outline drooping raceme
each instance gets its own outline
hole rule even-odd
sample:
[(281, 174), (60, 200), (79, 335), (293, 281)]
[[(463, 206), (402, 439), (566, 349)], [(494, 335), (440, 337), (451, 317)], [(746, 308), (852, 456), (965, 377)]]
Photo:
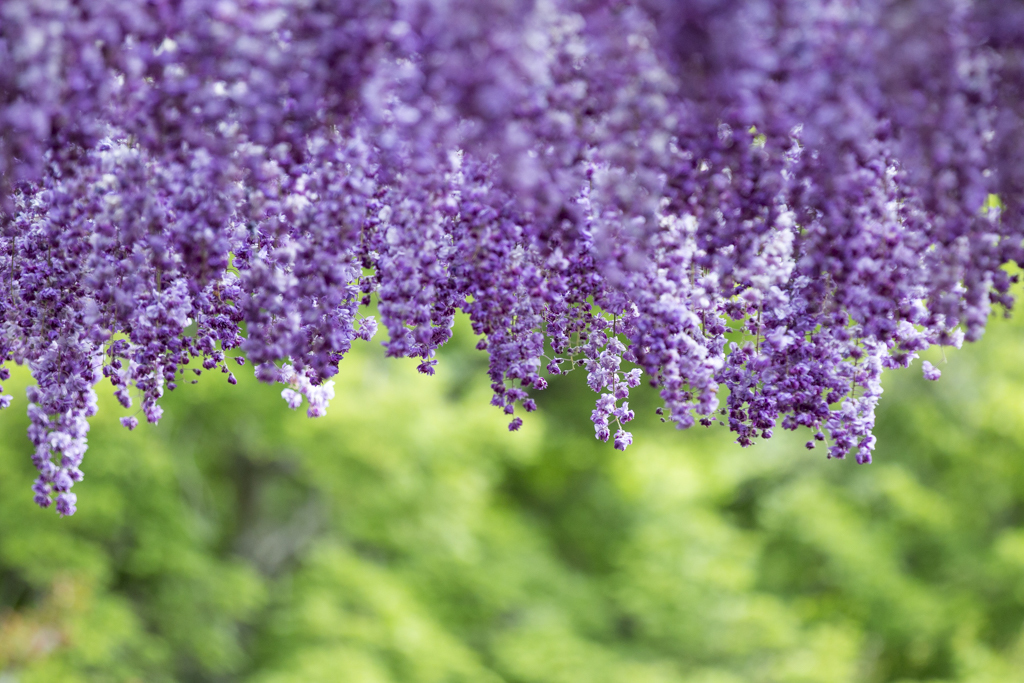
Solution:
[(165, 0), (161, 2), (2, 0), (0, 18), (0, 362), (27, 363), (37, 383), (29, 392), (36, 502), (71, 515), (98, 384), (106, 377), (123, 406), (157, 422), (163, 393), (205, 371), (234, 380), (234, 358), (248, 358), (261, 380), (282, 383), (286, 404), (321, 416), (333, 394), (331, 378), (353, 341), (372, 339), (381, 320), (388, 356), (419, 358), (421, 372), (432, 374), (457, 312), (467, 313), (489, 359), (493, 398), (515, 431), (551, 378), (578, 369), (598, 396), (591, 416), (598, 439), (630, 446), (628, 392), (645, 378), (660, 388), (664, 417), (681, 428), (725, 420), (744, 446), (784, 429), (810, 428), (809, 447), (827, 439), (829, 456), (870, 461), (882, 368), (908, 366), (924, 348), (980, 338), (992, 305), (1010, 306), (1008, 263), (1023, 261), (1021, 150), (1024, 146), (1024, 14), (1010, 0), (615, 0)]

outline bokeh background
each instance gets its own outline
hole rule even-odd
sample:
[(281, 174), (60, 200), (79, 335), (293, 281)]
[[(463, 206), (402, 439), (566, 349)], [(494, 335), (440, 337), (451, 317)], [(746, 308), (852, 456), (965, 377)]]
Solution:
[(737, 447), (724, 427), (677, 432), (658, 421), (653, 390), (635, 392), (635, 445), (623, 454), (595, 440), (588, 417), (593, 398), (581, 371), (553, 383), (519, 433), (509, 434), (505, 417), (489, 404), (486, 362), (464, 320), (433, 378), (416, 374), (415, 363), (384, 359), (378, 344), (364, 344), (343, 361), (329, 416), (314, 421), (288, 410), (275, 387), (257, 384), (243, 369), (237, 388), (210, 372), (168, 395), (164, 421), (128, 432), (116, 422), (124, 412), (101, 386), (101, 412), (93, 421), (77, 515), (65, 520), (33, 506), (23, 371), (8, 383), (17, 400), (0, 415), (0, 683), (103, 681), (437, 683), (813, 683), (916, 681), (1010, 682), (1024, 680), (1024, 324), (995, 319), (982, 342), (961, 350), (928, 356), (945, 374), (937, 384), (921, 380), (919, 367), (887, 374), (878, 420), (875, 465), (826, 460), (823, 448), (805, 450), (806, 433), (784, 434), (747, 450)]

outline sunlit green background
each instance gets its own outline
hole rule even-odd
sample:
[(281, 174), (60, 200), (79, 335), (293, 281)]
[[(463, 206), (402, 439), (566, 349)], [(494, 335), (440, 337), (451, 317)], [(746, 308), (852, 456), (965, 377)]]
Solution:
[(554, 383), (519, 433), (509, 434), (503, 414), (489, 406), (484, 358), (463, 323), (433, 378), (417, 375), (414, 363), (385, 360), (374, 343), (355, 350), (343, 363), (329, 416), (315, 421), (287, 409), (276, 388), (257, 384), (243, 368), (237, 388), (211, 373), (169, 395), (163, 422), (128, 432), (116, 423), (124, 413), (102, 388), (101, 413), (94, 419), (76, 517), (62, 520), (33, 506), (22, 372), (9, 383), (17, 400), (0, 420), (0, 683), (104, 681), (439, 683), (741, 682), (1024, 681), (1024, 325), (995, 319), (981, 344), (932, 359), (945, 373), (938, 384), (922, 381), (919, 368), (888, 374), (877, 427), (876, 465), (825, 460), (824, 449), (805, 450), (806, 434), (786, 435), (740, 450), (724, 428), (678, 432), (658, 423), (651, 391), (633, 397), (635, 445), (624, 454), (596, 441), (588, 418), (592, 397), (580, 374)]

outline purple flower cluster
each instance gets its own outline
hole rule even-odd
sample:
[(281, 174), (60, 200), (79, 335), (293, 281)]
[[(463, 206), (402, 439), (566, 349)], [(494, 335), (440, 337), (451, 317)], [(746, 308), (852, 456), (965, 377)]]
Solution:
[[(458, 310), (468, 315), (488, 357), (493, 399), (516, 431), (551, 377), (581, 368), (598, 397), (592, 417), (597, 439), (630, 446), (628, 393), (645, 376), (662, 394), (660, 414), (680, 427), (726, 421), (744, 446), (782, 429), (808, 428), (832, 457), (870, 461), (882, 369), (908, 366), (925, 348), (979, 339), (993, 305), (1011, 306), (1009, 264), (1024, 260), (1024, 12), (1011, 0), (163, 0), (3, 0), (0, 11), (0, 362), (27, 363), (37, 383), (29, 392), (36, 502), (72, 515), (97, 383), (107, 377), (121, 404), (156, 423), (163, 393), (207, 371), (234, 380), (227, 353), (238, 348), (264, 382), (281, 382), (286, 404), (322, 416), (333, 393), (331, 378), (354, 340), (374, 337), (380, 315), (388, 356), (418, 358), (420, 372), (432, 375)], [(941, 372), (925, 361), (924, 377), (937, 380)], [(137, 413), (121, 418), (129, 430), (138, 425)]]

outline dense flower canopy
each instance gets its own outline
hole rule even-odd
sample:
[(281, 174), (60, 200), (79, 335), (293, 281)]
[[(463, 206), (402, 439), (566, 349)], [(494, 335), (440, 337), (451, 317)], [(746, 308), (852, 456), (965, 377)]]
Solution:
[(882, 369), (908, 365), (924, 348), (980, 338), (992, 305), (1010, 306), (1008, 263), (1024, 261), (1024, 7), (1010, 0), (77, 0), (0, 0), (0, 362), (27, 363), (37, 384), (29, 393), (36, 503), (71, 515), (97, 383), (107, 377), (125, 408), (137, 400), (150, 423), (161, 418), (160, 397), (185, 379), (192, 360), (235, 381), (225, 351), (238, 348), (262, 380), (283, 383), (286, 403), (320, 416), (334, 392), (330, 380), (353, 340), (373, 338), (380, 315), (390, 356), (419, 358), (419, 371), (431, 374), (458, 310), (467, 313), (489, 357), (493, 399), (516, 430), (550, 377), (579, 367), (598, 396), (592, 418), (598, 438), (629, 446), (627, 393), (644, 379), (660, 388), (664, 417), (681, 428), (725, 420), (745, 446), (782, 428), (807, 427), (833, 457), (870, 461)]

